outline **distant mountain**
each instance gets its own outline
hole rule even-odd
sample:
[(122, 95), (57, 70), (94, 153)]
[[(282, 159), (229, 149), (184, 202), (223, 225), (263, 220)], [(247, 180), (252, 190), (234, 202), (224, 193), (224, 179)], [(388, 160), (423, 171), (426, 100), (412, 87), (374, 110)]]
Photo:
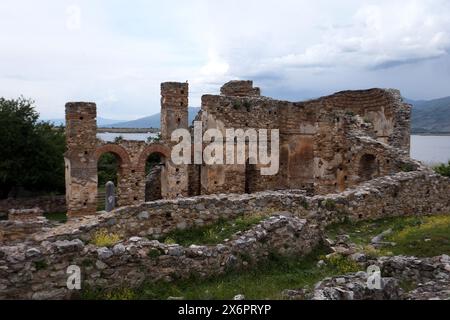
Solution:
[[(107, 126), (114, 124), (117, 124), (121, 122), (125, 122), (127, 120), (117, 120), (107, 119), (99, 117), (98, 119), (97, 117), (97, 122), (98, 126), (102, 127)], [(46, 120), (44, 119), (41, 121), (45, 121), (50, 122), (55, 125), (58, 126), (65, 125), (65, 119), (50, 119)]]
[(443, 98), (425, 101), (425, 100), (416, 101), (407, 99), (404, 100), (412, 105), (413, 105), (412, 116), (412, 133), (450, 133), (450, 97)]
[[(159, 113), (154, 115), (127, 122), (123, 122), (115, 123), (107, 125), (103, 125), (102, 127), (117, 128), (160, 128), (160, 118), (161, 114)], [(196, 107), (190, 107), (188, 112), (189, 114), (189, 125), (193, 121), (200, 110), (200, 108)]]
[[(444, 98), (429, 100), (413, 100), (404, 98), (405, 102), (413, 105), (412, 116), (412, 133), (450, 133), (450, 97), (446, 97)], [(99, 127), (108, 128), (160, 128), (160, 113), (154, 115), (131, 121), (125, 121), (107, 119), (99, 117), (97, 121)], [(189, 107), (189, 122), (190, 125), (200, 110), (198, 107)], [(52, 119), (45, 121), (49, 121), (57, 125), (64, 125), (64, 119)]]

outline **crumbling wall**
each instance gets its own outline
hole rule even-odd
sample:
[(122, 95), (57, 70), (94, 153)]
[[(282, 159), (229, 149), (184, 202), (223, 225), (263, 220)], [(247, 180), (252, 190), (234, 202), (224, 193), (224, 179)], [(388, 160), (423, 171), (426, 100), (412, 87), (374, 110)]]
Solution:
[(188, 166), (176, 166), (171, 160), (170, 154), (172, 144), (169, 139), (172, 131), (178, 128), (187, 128), (188, 88), (187, 84), (171, 83), (163, 83), (161, 87), (162, 102), (162, 135), (166, 138), (160, 143), (150, 143), (135, 141), (118, 140), (114, 143), (106, 143), (97, 139), (96, 134), (97, 127), (96, 118), (96, 105), (92, 103), (67, 103), (66, 108), (66, 117), (67, 125), (66, 132), (67, 146), (68, 150), (65, 155), (66, 169), (66, 194), (69, 217), (95, 214), (97, 210), (97, 164), (100, 157), (106, 153), (111, 153), (117, 158), (119, 163), (117, 193), (117, 206), (125, 206), (145, 202), (145, 194), (146, 182), (145, 167), (148, 157), (155, 152), (165, 159), (165, 164), (162, 170), (161, 185), (161, 193), (163, 198), (172, 198), (188, 195)]
[[(155, 241), (134, 237), (111, 248), (101, 247), (84, 243), (80, 240), (47, 242), (37, 246), (20, 245), (0, 248), (0, 265), (7, 261), (8, 267), (0, 269), (0, 299), (60, 299), (76, 297), (77, 292), (67, 289), (67, 265), (78, 265), (82, 272), (82, 287), (99, 288), (106, 290), (124, 287), (137, 287), (146, 281), (185, 279), (195, 275), (204, 278), (225, 273), (230, 270), (249, 268), (267, 259), (269, 253), (276, 252), (281, 255), (300, 256), (310, 253), (320, 240), (319, 231), (316, 226), (308, 224), (307, 221), (287, 215), (276, 215), (247, 231), (235, 236), (230, 240), (215, 246), (196, 246), (184, 247), (177, 245), (168, 245)], [(289, 241), (289, 248), (284, 244)]]
[(66, 212), (67, 209), (66, 204), (66, 197), (58, 195), (59, 196), (43, 196), (27, 198), (11, 198), (0, 200), (0, 213), (6, 213), (12, 209), (30, 209), (37, 208), (41, 209), (45, 213), (59, 213)]
[[(210, 129), (217, 129), (226, 137), (226, 129), (267, 129), (270, 143), (271, 131), (279, 130), (279, 170), (277, 174), (264, 176), (259, 173), (263, 167), (258, 159), (253, 159), (248, 156), (249, 143), (247, 143), (244, 162), (231, 164), (226, 161), (226, 147), (223, 146), (224, 164), (202, 165), (197, 164), (176, 166), (170, 160), (171, 148), (177, 143), (171, 141), (171, 135), (175, 129), (188, 129), (188, 84), (170, 82), (161, 84), (161, 125), (162, 143), (157, 145), (124, 141), (113, 144), (98, 143), (95, 137), (95, 105), (83, 103), (67, 104), (68, 134), (68, 151), (66, 155), (67, 188), (69, 215), (94, 214), (97, 177), (96, 161), (102, 153), (113, 152), (120, 160), (118, 191), (118, 205), (138, 204), (145, 200), (145, 161), (152, 152), (160, 153), (166, 160), (161, 178), (162, 198), (172, 198), (204, 194), (257, 192), (267, 190), (303, 189), (310, 194), (340, 192), (356, 184), (381, 176), (402, 171), (402, 165), (416, 169), (416, 165), (407, 159), (409, 155), (410, 106), (403, 103), (399, 92), (395, 90), (376, 89), (340, 92), (330, 96), (304, 102), (290, 102), (276, 100), (261, 96), (259, 88), (254, 88), (252, 81), (233, 81), (222, 86), (221, 95), (206, 95), (202, 97), (202, 109), (197, 119), (202, 122), (203, 133)], [(203, 148), (210, 143), (204, 142)]]
[[(309, 197), (300, 192), (265, 192), (248, 195), (234, 195), (210, 196), (153, 202), (124, 208), (80, 221), (74, 221), (37, 235), (33, 238), (19, 244), (3, 244), (0, 248), (0, 299), (20, 298), (45, 299), (66, 298), (73, 294), (66, 289), (67, 267), (74, 264), (82, 267), (84, 283), (107, 289), (123, 286), (137, 286), (147, 279), (153, 280), (164, 279), (168, 281), (195, 273), (203, 277), (223, 272), (233, 266), (240, 267), (249, 262), (241, 257), (250, 256), (254, 264), (266, 257), (269, 252), (274, 250), (283, 254), (303, 254), (309, 252), (317, 244), (319, 232), (327, 225), (349, 218), (355, 220), (414, 215), (443, 214), (450, 212), (450, 179), (425, 171), (416, 171), (378, 178), (339, 194)], [(167, 245), (145, 239), (160, 236), (174, 230), (212, 223), (222, 217), (228, 218), (257, 213), (264, 210), (273, 210), (274, 217), (221, 245), (215, 246), (193, 246), (186, 248), (176, 245)], [(122, 235), (124, 241), (111, 248), (99, 248), (89, 243), (92, 235), (99, 230), (104, 230)], [(290, 215), (274, 211), (291, 211)]]

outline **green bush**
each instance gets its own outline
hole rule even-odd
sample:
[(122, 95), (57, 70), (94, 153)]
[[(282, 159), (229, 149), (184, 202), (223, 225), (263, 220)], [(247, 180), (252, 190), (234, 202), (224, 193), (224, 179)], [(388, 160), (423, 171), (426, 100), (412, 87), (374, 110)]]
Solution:
[(437, 173), (443, 176), (450, 177), (450, 162), (449, 160), (448, 164), (442, 164), (438, 166), (435, 167), (434, 170)]

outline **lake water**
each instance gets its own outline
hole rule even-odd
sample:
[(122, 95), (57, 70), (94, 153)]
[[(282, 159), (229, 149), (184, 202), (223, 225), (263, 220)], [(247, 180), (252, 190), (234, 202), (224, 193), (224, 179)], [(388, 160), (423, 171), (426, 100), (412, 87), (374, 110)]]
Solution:
[[(450, 136), (427, 136), (413, 135), (411, 138), (411, 154), (413, 158), (421, 161), (427, 164), (447, 163), (450, 159)], [(97, 137), (107, 142), (114, 142), (116, 137), (121, 136), (126, 140), (145, 141), (151, 136), (156, 138), (157, 134), (151, 133), (100, 133)]]
[(431, 164), (446, 163), (450, 160), (450, 136), (425, 136), (413, 135), (411, 138), (411, 154), (412, 158), (419, 160), (427, 164)]
[(98, 133), (96, 137), (106, 142), (114, 142), (117, 137), (122, 137), (126, 140), (137, 141), (146, 141), (150, 137), (155, 137), (158, 135), (154, 133)]

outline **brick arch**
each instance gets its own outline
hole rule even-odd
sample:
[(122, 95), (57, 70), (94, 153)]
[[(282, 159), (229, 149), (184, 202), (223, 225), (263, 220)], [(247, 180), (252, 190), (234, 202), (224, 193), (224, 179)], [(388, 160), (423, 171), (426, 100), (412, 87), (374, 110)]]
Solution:
[(158, 153), (164, 156), (168, 162), (170, 159), (171, 152), (170, 148), (164, 145), (160, 144), (151, 144), (146, 147), (142, 152), (138, 160), (137, 167), (140, 170), (145, 171), (146, 162), (149, 156), (154, 153)]
[(127, 167), (131, 166), (131, 161), (129, 156), (126, 150), (122, 147), (118, 145), (114, 144), (106, 144), (96, 149), (95, 154), (95, 158), (97, 162), (103, 154), (108, 153), (110, 153), (114, 154), (118, 156), (122, 167)]

